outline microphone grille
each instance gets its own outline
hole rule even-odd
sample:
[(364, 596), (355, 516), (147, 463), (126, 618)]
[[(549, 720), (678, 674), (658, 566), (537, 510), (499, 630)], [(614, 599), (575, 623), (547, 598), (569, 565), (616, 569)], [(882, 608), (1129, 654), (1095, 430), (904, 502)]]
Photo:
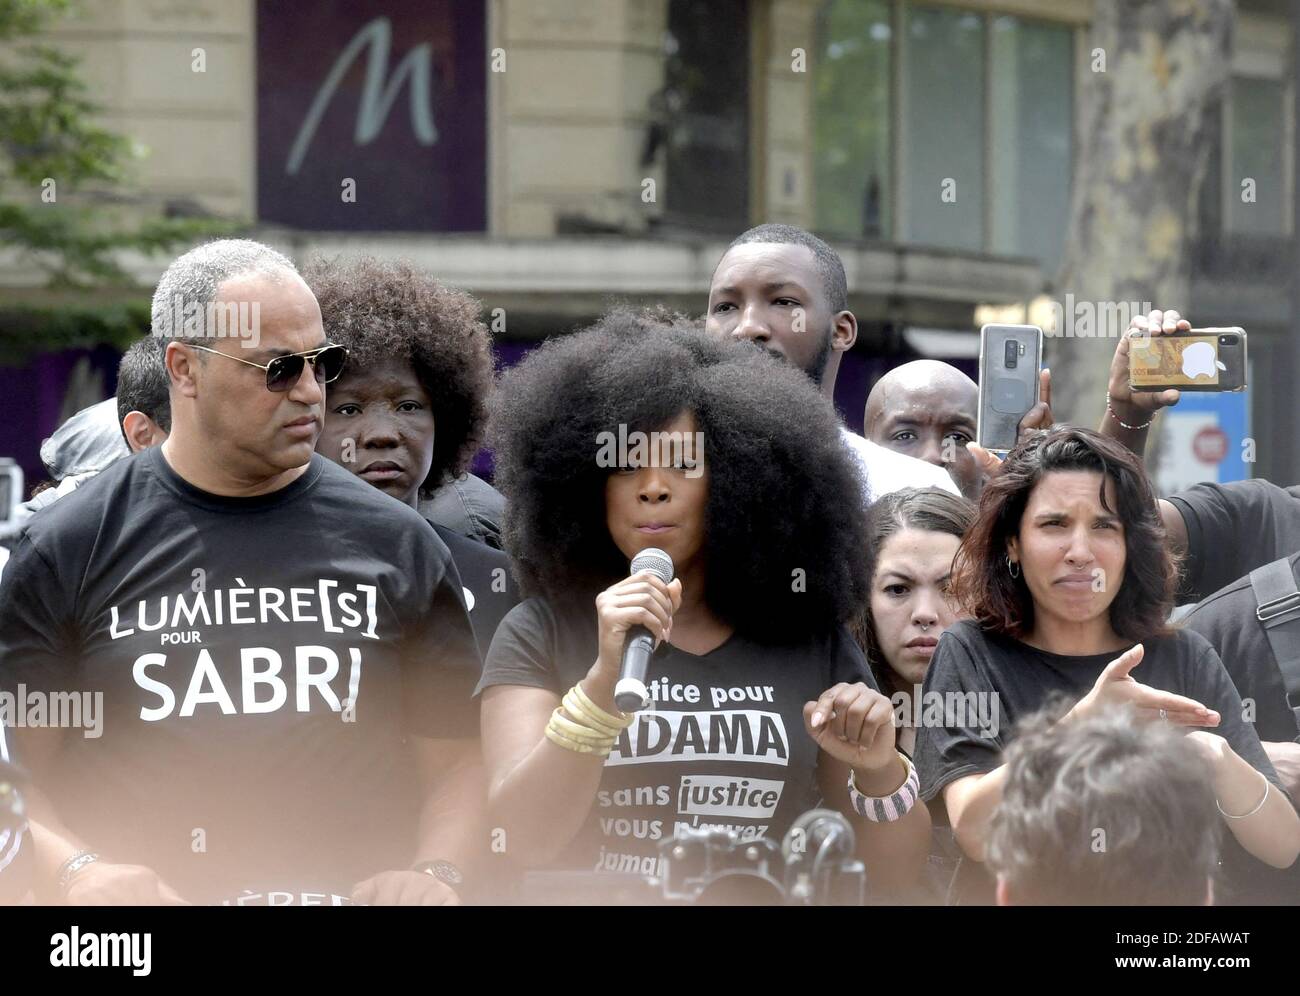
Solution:
[(652, 572), (665, 583), (671, 582), (674, 577), (674, 567), (671, 557), (663, 550), (656, 548), (648, 548), (638, 553), (632, 560), (630, 573), (634, 574), (647, 570)]

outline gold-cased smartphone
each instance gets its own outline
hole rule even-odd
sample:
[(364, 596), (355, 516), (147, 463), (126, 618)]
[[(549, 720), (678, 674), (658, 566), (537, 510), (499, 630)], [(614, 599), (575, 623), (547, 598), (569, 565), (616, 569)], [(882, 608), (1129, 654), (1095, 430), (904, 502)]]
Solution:
[(1240, 327), (1198, 329), (1156, 336), (1140, 335), (1131, 339), (1129, 351), (1130, 386), (1132, 390), (1152, 392), (1174, 389), (1197, 392), (1240, 392), (1246, 388), (1247, 352), (1247, 335)]

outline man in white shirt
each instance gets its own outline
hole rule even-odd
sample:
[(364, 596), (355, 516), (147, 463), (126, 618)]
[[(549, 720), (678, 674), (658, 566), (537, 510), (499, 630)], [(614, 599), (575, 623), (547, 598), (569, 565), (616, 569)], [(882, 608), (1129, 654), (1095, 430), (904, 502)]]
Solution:
[[(852, 348), (857, 336), (857, 320), (847, 306), (847, 282), (841, 259), (824, 241), (796, 227), (767, 223), (747, 231), (733, 241), (715, 269), (710, 287), (706, 328), (712, 333), (746, 339), (802, 369), (832, 400), (841, 354)], [(892, 451), (842, 428), (842, 438), (859, 461), (868, 503), (900, 488), (933, 486), (960, 493), (945, 469)]]

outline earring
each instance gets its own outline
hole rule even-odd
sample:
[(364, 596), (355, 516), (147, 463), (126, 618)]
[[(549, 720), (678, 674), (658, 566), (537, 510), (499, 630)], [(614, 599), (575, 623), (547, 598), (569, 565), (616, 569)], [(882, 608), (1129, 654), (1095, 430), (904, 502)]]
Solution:
[(1019, 578), (1020, 574), (1020, 566), (1018, 562), (1011, 559), (1010, 554), (1007, 554), (1006, 558), (1007, 568), (1010, 575), (1013, 579)]

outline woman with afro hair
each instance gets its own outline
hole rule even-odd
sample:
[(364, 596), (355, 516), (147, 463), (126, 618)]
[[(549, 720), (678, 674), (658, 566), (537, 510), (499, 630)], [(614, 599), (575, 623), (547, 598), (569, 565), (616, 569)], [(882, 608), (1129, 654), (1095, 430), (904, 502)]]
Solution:
[[(582, 333), (549, 341), (507, 374), (499, 387), (490, 426), (499, 486), (507, 498), (506, 547), (526, 596), (497, 630), (479, 687), (490, 809), (514, 859), (527, 867), (662, 875), (659, 845), (679, 828), (729, 828), (743, 841), (779, 842), (799, 814), (823, 804), (850, 818), (873, 892), (909, 885), (926, 861), (930, 824), (910, 762), (895, 749), (892, 711), (844, 625), (867, 598), (861, 483), (840, 441), (834, 411), (802, 374), (747, 345), (709, 337), (683, 320), (617, 310)], [(658, 642), (647, 677), (653, 708), (625, 716), (613, 701), (624, 643), (632, 627), (646, 627)], [(664, 550), (676, 566), (671, 584), (645, 571), (629, 577), (628, 562), (647, 547)]]
[(348, 349), (348, 362), (341, 377), (329, 386), (324, 422), (316, 450), (363, 480), (423, 514), (447, 546), (459, 575), (480, 651), (486, 651), (498, 623), (518, 600), (504, 553), (467, 536), (432, 514), (426, 499), (463, 473), (481, 441), (493, 371), (488, 332), (480, 317), (477, 300), (444, 284), (406, 262), (357, 257), (311, 260), (302, 273), (319, 302), (327, 337)]
[[(344, 378), (361, 367), (405, 363), (431, 391), (430, 400), (437, 430), (427, 479), (420, 482), (418, 509), (427, 518), (470, 538), (500, 550), (500, 520), (504, 504), (499, 492), (467, 470), (480, 444), (493, 377), (493, 364), (488, 330), (481, 317), (481, 304), (468, 294), (444, 284), (406, 260), (383, 260), (363, 255), (331, 257), (313, 256), (302, 272), (318, 301), (327, 335), (350, 350)], [(338, 382), (330, 386), (330, 396), (338, 394)]]

